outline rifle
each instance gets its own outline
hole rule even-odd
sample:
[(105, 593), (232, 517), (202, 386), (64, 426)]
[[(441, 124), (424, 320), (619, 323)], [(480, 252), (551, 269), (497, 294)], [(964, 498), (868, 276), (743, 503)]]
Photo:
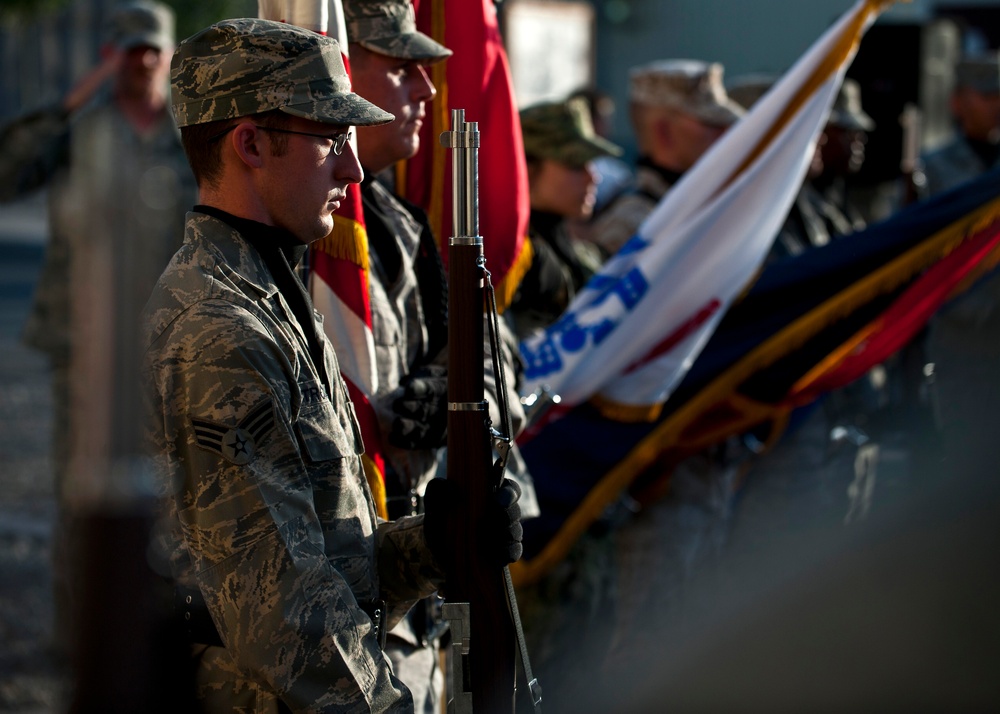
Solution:
[[(453, 714), (514, 712), (517, 674), (515, 644), (520, 644), (522, 662), (537, 711), (541, 697), (537, 681), (532, 679), (508, 568), (491, 568), (477, 562), (475, 549), (470, 547), (476, 524), (484, 521), (487, 504), (500, 485), (511, 440), (495, 307), (478, 224), (478, 122), (465, 122), (464, 110), (452, 110), (452, 131), (441, 133), (440, 144), (452, 150), (453, 190), (453, 235), (449, 241), (448, 399), (447, 478), (457, 484), (461, 508), (448, 539), (454, 546), (454, 571), (447, 573), (447, 601), (442, 609), (452, 631), (450, 680), (453, 697), (448, 710)], [(497, 379), (498, 405), (503, 415), (505, 435), (492, 429), (485, 392), (484, 308), (489, 307), (493, 361)], [(492, 438), (500, 457), (493, 463)], [(487, 304), (487, 286), (491, 299)]]

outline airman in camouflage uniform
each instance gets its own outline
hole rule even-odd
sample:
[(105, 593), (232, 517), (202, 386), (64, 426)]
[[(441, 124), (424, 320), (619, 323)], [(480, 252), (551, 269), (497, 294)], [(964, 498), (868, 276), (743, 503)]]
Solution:
[[(386, 464), (386, 487), (390, 516), (417, 513), (426, 488), (443, 463), (447, 416), (447, 285), (437, 245), (423, 210), (396, 194), (393, 167), (418, 152), (422, 120), (437, 91), (424, 69), (451, 56), (451, 51), (417, 30), (411, 0), (347, 0), (344, 4), (354, 86), (360, 95), (397, 115), (392, 124), (358, 128), (358, 157), (366, 173), (361, 189), (370, 250), (370, 299), (379, 388), (373, 401), (384, 437)], [(389, 632), (385, 650), (395, 673), (413, 693), (415, 711), (439, 712), (444, 685), (439, 663), (439, 635), (443, 632), (437, 597), (419, 602), (407, 617)], [(492, 379), (487, 375), (486, 391), (492, 391)]]
[(351, 92), (337, 41), (288, 25), (253, 18), (221, 21), (179, 45), (172, 67), (174, 113), (198, 179), (203, 204), (188, 214), (185, 244), (167, 267), (148, 304), (147, 368), (153, 419), (151, 438), (163, 484), (165, 512), (160, 540), (174, 579), (187, 589), (182, 601), (196, 656), (198, 692), (208, 712), (272, 712), (411, 711), (411, 694), (392, 673), (379, 644), (385, 627), (397, 623), (415, 601), (437, 590), (443, 574), (431, 552), (431, 522), (419, 516), (379, 522), (361, 464), (362, 440), (334, 353), (293, 266), (310, 242), (326, 235), (348, 183), (361, 181), (361, 169), (345, 136), (350, 125), (373, 126), (391, 121), (393, 116)]
[[(344, 7), (354, 86), (360, 95), (397, 115), (393, 124), (358, 128), (358, 158), (366, 174), (361, 189), (369, 251), (369, 292), (379, 389), (372, 402), (382, 431), (386, 471), (386, 491), (390, 517), (416, 514), (427, 484), (436, 474), (447, 425), (447, 284), (439, 251), (424, 211), (401, 198), (394, 190), (393, 166), (417, 153), (422, 119), (437, 92), (425, 68), (449, 57), (453, 53), (417, 29), (411, 0), (346, 0)], [(416, 712), (439, 713), (444, 692), (444, 676), (439, 666), (440, 604), (436, 595), (420, 602), (388, 634), (385, 651), (396, 675), (412, 693)]]

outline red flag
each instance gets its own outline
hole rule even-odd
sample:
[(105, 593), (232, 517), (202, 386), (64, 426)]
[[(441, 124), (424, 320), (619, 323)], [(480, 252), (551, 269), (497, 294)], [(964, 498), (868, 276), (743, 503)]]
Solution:
[[(311, 246), (309, 290), (315, 307), (324, 315), (324, 330), (337, 353), (340, 369), (356, 412), (365, 448), (362, 460), (379, 516), (387, 518), (386, 498), (384, 482), (385, 466), (380, 428), (371, 401), (378, 387), (369, 292), (368, 243), (359, 184), (347, 186), (347, 195), (334, 217), (334, 228), (329, 235)], [(349, 74), (348, 44), (341, 0), (315, 0), (261, 0), (257, 7), (262, 18), (289, 22), (338, 39)]]
[[(501, 309), (507, 306), (530, 261), (525, 239), (530, 213), (527, 174), (519, 117), (510, 74), (493, 0), (415, 0), (418, 28), (453, 51), (449, 60), (431, 66), (431, 77), (439, 93), (431, 111), (431, 118), (421, 129), (420, 152), (403, 167), (399, 186), (404, 187), (406, 197), (426, 210), (437, 241), (445, 242), (452, 232), (450, 156), (438, 140), (441, 133), (450, 130), (450, 110), (464, 109), (467, 122), (478, 122), (480, 134), (479, 162), (480, 232), (483, 236), (486, 261)], [(447, 250), (442, 249), (443, 258), (447, 261)]]

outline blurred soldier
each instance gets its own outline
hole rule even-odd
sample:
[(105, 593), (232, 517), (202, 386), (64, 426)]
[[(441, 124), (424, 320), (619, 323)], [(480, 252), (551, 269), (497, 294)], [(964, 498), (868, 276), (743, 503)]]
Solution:
[(635, 190), (622, 194), (589, 226), (588, 237), (609, 256), (618, 251), (667, 192), (681, 177), (745, 110), (729, 99), (722, 82), (724, 68), (720, 64), (689, 60), (665, 60), (632, 69), (630, 73), (630, 112), (639, 152)]
[[(389, 522), (379, 521), (361, 463), (361, 435), (333, 350), (294, 267), (311, 242), (328, 235), (348, 184), (361, 182), (363, 172), (350, 144), (350, 126), (377, 126), (395, 118), (352, 92), (339, 46), (334, 40), (285, 24), (251, 18), (220, 22), (181, 43), (172, 62), (173, 112), (198, 183), (201, 203), (187, 217), (185, 244), (168, 264), (147, 305), (146, 365), (152, 420), (149, 431), (165, 508), (157, 551), (167, 558), (192, 646), (199, 695), (206, 712), (259, 711), (413, 711), (411, 694), (393, 674), (380, 646), (386, 628), (395, 625), (412, 604), (442, 586), (441, 562), (447, 550), (449, 482), (440, 478), (425, 500), (434, 517), (412, 516)], [(470, 540), (477, 554), (498, 565), (520, 556), (517, 489), (508, 482), (498, 497), (514, 504), (490, 514), (490, 525)]]
[[(79, 465), (68, 479), (69, 455), (74, 451), (74, 464), (94, 464), (79, 453), (112, 443), (115, 450), (130, 450), (135, 443), (133, 395), (124, 391), (136, 381), (138, 315), (155, 281), (182, 240), (184, 210), (195, 197), (194, 181), (183, 155), (179, 135), (167, 108), (167, 75), (173, 44), (174, 15), (167, 6), (153, 2), (136, 2), (119, 5), (109, 18), (99, 64), (60, 103), (23, 116), (0, 130), (0, 200), (9, 200), (49, 184), (49, 222), (51, 234), (33, 308), (24, 331), (24, 342), (49, 354), (53, 368), (54, 423), (53, 452), (57, 497), (61, 513), (55, 539), (56, 620), (66, 619), (67, 609), (68, 543), (75, 542), (71, 515), (83, 489)], [(56, 622), (57, 637), (65, 637), (66, 622)], [(70, 408), (72, 383), (74, 408)]]
[(959, 62), (955, 70), (955, 87), (950, 99), (950, 106), (959, 134), (953, 141), (923, 157), (923, 169), (926, 180), (922, 195), (929, 196), (956, 186), (992, 168), (1000, 166), (1000, 52), (994, 50), (987, 54), (968, 57)]
[(590, 163), (598, 157), (622, 155), (621, 148), (595, 134), (588, 111), (581, 98), (568, 101), (537, 104), (519, 112), (528, 170), (531, 212), (529, 230), (533, 254), (531, 266), (522, 280), (509, 311), (517, 334), (521, 338), (554, 322), (564, 311), (575, 294), (600, 267), (602, 256), (593, 244), (576, 240), (566, 231), (566, 220), (589, 218), (595, 205), (597, 184)]
[[(347, 0), (344, 4), (350, 50), (352, 82), (359, 95), (397, 116), (392, 123), (358, 128), (358, 157), (365, 174), (361, 188), (370, 252), (370, 296), (379, 385), (374, 401), (385, 443), (387, 497), (390, 518), (419, 513), (419, 499), (436, 472), (440, 447), (445, 445), (447, 418), (447, 291), (442, 261), (424, 211), (394, 193), (392, 166), (413, 156), (419, 148), (419, 130), (436, 91), (424, 67), (448, 58), (452, 52), (416, 29), (413, 7), (409, 0)], [(422, 599), (388, 635), (385, 651), (396, 675), (412, 691), (415, 711), (439, 712), (444, 680), (438, 664), (441, 621), (436, 598)]]
[[(849, 201), (847, 193), (847, 180), (859, 170), (864, 162), (867, 133), (874, 128), (874, 121), (861, 109), (859, 85), (853, 80), (845, 78), (834, 102), (829, 119), (820, 136), (803, 184), (775, 241), (768, 256), (769, 260), (802, 254), (811, 248), (826, 245), (832, 238), (864, 228), (865, 222), (860, 213)], [(729, 88), (730, 96), (748, 110), (777, 80), (769, 75), (748, 75), (733, 80)]]
[(820, 144), (822, 169), (813, 182), (834, 209), (828, 216), (832, 236), (847, 234), (864, 228), (866, 223), (862, 211), (855, 204), (849, 192), (849, 181), (861, 170), (866, 157), (865, 150), (869, 133), (875, 129), (875, 121), (863, 110), (860, 85), (853, 79), (845, 78), (834, 101)]
[[(926, 370), (933, 374), (933, 391), (937, 425), (941, 433), (945, 459), (943, 467), (948, 474), (992, 478), (998, 453), (993, 425), (1000, 416), (1000, 383), (995, 366), (1000, 355), (1000, 277), (995, 270), (938, 311), (928, 323), (926, 353), (931, 366)], [(986, 171), (1000, 167), (1000, 52), (992, 51), (985, 55), (966, 58), (956, 67), (956, 87), (951, 99), (951, 108), (961, 134), (953, 142), (930, 154), (924, 160), (927, 193), (932, 194), (950, 189)]]

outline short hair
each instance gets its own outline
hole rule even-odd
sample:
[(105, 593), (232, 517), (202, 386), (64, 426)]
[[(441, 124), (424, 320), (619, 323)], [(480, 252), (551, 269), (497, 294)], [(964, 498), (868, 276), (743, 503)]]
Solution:
[[(215, 138), (241, 122), (248, 121), (266, 127), (285, 128), (290, 122), (290, 116), (278, 110), (273, 110), (264, 113), (214, 121), (200, 124), (192, 124), (180, 128), (182, 144), (189, 163), (198, 185), (216, 186), (221, 175), (222, 165), (222, 141)], [(287, 151), (288, 138), (285, 134), (271, 134), (271, 156), (281, 156)]]

